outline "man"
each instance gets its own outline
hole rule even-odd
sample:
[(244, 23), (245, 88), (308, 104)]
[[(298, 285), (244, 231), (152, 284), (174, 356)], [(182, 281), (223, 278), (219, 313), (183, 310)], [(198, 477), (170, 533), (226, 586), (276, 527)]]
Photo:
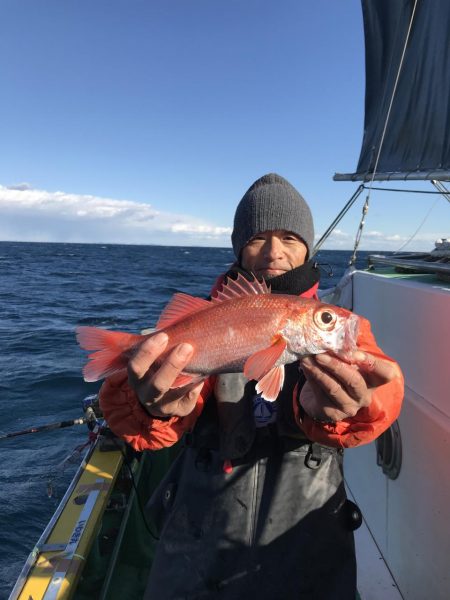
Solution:
[[(327, 353), (311, 357), (285, 367), (285, 383), (275, 403), (266, 402), (256, 394), (254, 384), (240, 374), (218, 375), (184, 393), (170, 387), (191, 358), (193, 349), (187, 342), (177, 346), (154, 374), (148, 371), (167, 345), (167, 336), (161, 332), (144, 343), (129, 364), (128, 377), (119, 374), (107, 380), (101, 391), (101, 405), (111, 428), (138, 450), (168, 447), (185, 435), (185, 447), (151, 499), (148, 510), (161, 535), (147, 588), (148, 598), (173, 600), (180, 598), (227, 598), (353, 600), (357, 589), (353, 536), (355, 510), (346, 500), (342, 477), (342, 448), (372, 441), (397, 418), (404, 390), (400, 368), (377, 347), (368, 323), (364, 318), (351, 364)], [(271, 173), (257, 180), (244, 195), (236, 210), (232, 240), (237, 263), (215, 286), (240, 273), (269, 279), (272, 292), (314, 297), (320, 275), (311, 257), (314, 236), (313, 223), (309, 207), (297, 191), (284, 178)]]

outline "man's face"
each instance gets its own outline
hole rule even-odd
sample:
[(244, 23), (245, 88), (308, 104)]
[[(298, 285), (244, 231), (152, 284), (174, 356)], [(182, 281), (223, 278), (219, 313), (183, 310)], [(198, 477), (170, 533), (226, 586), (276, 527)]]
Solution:
[(252, 238), (242, 250), (241, 261), (242, 267), (248, 271), (267, 278), (278, 276), (286, 272), (304, 264), (307, 253), (307, 248), (297, 235), (285, 230), (277, 230), (273, 231), (268, 231), (258, 234)]

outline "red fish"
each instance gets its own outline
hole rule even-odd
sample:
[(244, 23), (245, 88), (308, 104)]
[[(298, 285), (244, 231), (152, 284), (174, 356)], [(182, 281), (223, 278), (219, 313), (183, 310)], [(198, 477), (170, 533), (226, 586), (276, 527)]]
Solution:
[(180, 293), (175, 294), (160, 316), (155, 332), (145, 335), (109, 331), (91, 327), (77, 327), (77, 340), (82, 348), (93, 352), (83, 370), (85, 381), (96, 381), (126, 368), (128, 361), (143, 341), (163, 330), (169, 337), (167, 348), (154, 367), (157, 368), (174, 347), (183, 342), (188, 342), (194, 349), (191, 361), (172, 387), (179, 387), (206, 378), (209, 374), (243, 372), (246, 377), (257, 381), (256, 390), (267, 400), (275, 400), (284, 383), (284, 365), (295, 361), (304, 356), (330, 351), (343, 356), (356, 349), (359, 318), (345, 309), (292, 295), (271, 294), (265, 282), (248, 281), (240, 275), (237, 280), (230, 280), (214, 298), (210, 301)]

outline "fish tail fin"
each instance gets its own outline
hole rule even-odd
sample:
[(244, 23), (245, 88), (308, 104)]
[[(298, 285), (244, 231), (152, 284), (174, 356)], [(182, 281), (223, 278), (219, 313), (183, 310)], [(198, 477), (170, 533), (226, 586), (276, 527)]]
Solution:
[(81, 326), (76, 329), (76, 336), (80, 347), (86, 350), (95, 351), (88, 355), (89, 362), (83, 367), (83, 375), (86, 382), (94, 382), (118, 372), (127, 366), (129, 358), (128, 351), (135, 345), (146, 337), (141, 335), (105, 330), (93, 327)]

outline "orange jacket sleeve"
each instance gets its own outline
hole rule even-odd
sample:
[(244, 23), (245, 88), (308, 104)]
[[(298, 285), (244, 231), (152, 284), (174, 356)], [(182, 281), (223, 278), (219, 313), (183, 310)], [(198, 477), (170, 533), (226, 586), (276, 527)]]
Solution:
[[(310, 440), (329, 446), (347, 448), (371, 442), (384, 432), (395, 420), (399, 415), (404, 393), (404, 384), (403, 377), (399, 368), (399, 375), (394, 380), (379, 387), (373, 391), (371, 404), (365, 408), (361, 408), (355, 416), (332, 424), (318, 422), (305, 414), (301, 415), (296, 394), (294, 394), (294, 412), (297, 423)], [(371, 354), (378, 358), (384, 359), (396, 363), (393, 359), (385, 355), (377, 345), (368, 320), (361, 318), (360, 330), (357, 343), (358, 348)]]
[(150, 450), (156, 450), (173, 445), (180, 439), (185, 432), (191, 430), (202, 411), (205, 400), (211, 392), (213, 383), (210, 379), (206, 380), (194, 410), (188, 415), (184, 417), (172, 417), (166, 420), (151, 417), (141, 404), (133, 390), (129, 387), (126, 373), (121, 372), (108, 378), (101, 387), (99, 395), (100, 406), (109, 426), (114, 433), (123, 439), (137, 451)]

